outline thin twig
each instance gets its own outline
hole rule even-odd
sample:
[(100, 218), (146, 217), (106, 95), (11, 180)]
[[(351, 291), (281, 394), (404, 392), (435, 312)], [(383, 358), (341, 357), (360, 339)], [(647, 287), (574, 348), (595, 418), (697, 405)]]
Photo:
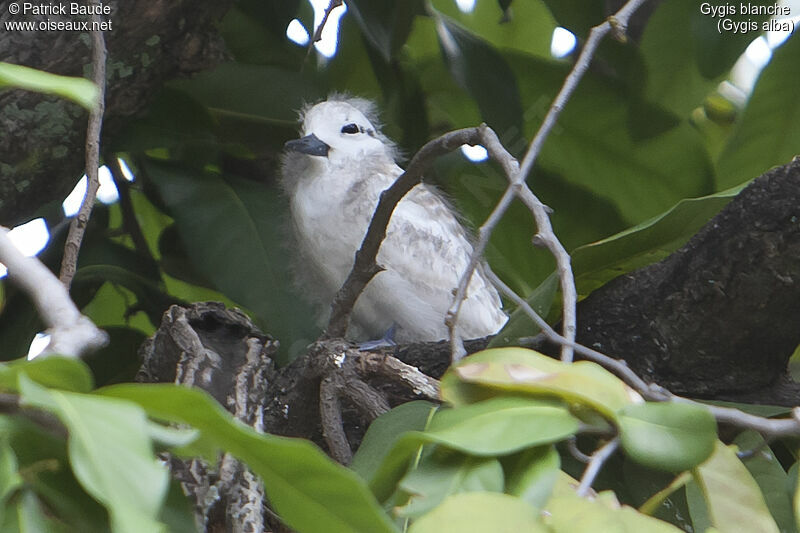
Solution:
[(619, 437), (615, 437), (604, 445), (594, 453), (592, 455), (588, 465), (585, 470), (575, 494), (583, 498), (588, 494), (595, 479), (603, 465), (617, 449), (620, 443)]
[(497, 276), (488, 265), (484, 263), (484, 272), (489, 280), (507, 297), (519, 306), (540, 328), (544, 336), (550, 341), (559, 345), (568, 344), (577, 352), (586, 359), (596, 362), (614, 373), (639, 392), (647, 391), (651, 396), (654, 389), (638, 376), (624, 361), (616, 359), (586, 347), (570, 341), (558, 333), (520, 296)]
[(567, 449), (572, 456), (577, 460), (584, 463), (588, 463), (591, 461), (591, 457), (583, 453), (577, 446), (576, 437), (572, 436), (566, 440)]
[(315, 30), (313, 35), (309, 41), (306, 54), (303, 65), (308, 61), (315, 43), (322, 40), (322, 33), (326, 25), (332, 11), (343, 4), (343, 0), (331, 0), (325, 10), (321, 21)]
[[(479, 238), (475, 245), (466, 270), (462, 275), (447, 316), (451, 346), (451, 359), (455, 362), (463, 356), (464, 350), (461, 340), (456, 332), (458, 314), (465, 298), (470, 279), (484, 252), (493, 231), (515, 196), (520, 198), (533, 215), (537, 226), (537, 233), (534, 239), (534, 244), (546, 247), (554, 257), (556, 261), (563, 298), (563, 314), (562, 321), (567, 339), (574, 340), (576, 317), (575, 308), (577, 297), (569, 255), (552, 230), (547, 208), (524, 183), (519, 181), (519, 166), (515, 158), (506, 150), (493, 130), (484, 124), (479, 128), (480, 144), (484, 145), (491, 158), (501, 165), (510, 184), (493, 211), (479, 230)], [(573, 348), (565, 343), (561, 348), (563, 361), (571, 361), (573, 357)]]
[(38, 311), (40, 316), (47, 327), (46, 333), (52, 337), (44, 355), (52, 353), (76, 357), (95, 350), (105, 345), (109, 341), (106, 333), (96, 327), (89, 318), (82, 315), (70, 298), (67, 289), (36, 257), (27, 257), (20, 252), (8, 237), (8, 230), (0, 226), (0, 262), (7, 267), (9, 279), (21, 287), (31, 298)]
[[(91, 213), (99, 186), (98, 170), (99, 164), (100, 138), (104, 111), (106, 68), (106, 47), (102, 30), (94, 28), (91, 32), (92, 40), (92, 58), (93, 80), (99, 89), (99, 95), (96, 107), (89, 113), (89, 117), (86, 138), (86, 163), (87, 191), (78, 213), (71, 223), (65, 246), (60, 276), (61, 282), (69, 289), (76, 271), (78, 256), (82, 241)], [(100, 24), (100, 17), (97, 13), (92, 18), (93, 23), (99, 28)]]
[[(495, 227), (508, 208), (514, 195), (520, 196), (532, 211), (536, 219), (538, 232), (534, 239), (534, 244), (540, 244), (548, 248), (556, 259), (563, 299), (562, 320), (564, 335), (567, 341), (561, 345), (561, 360), (569, 362), (573, 357), (573, 347), (576, 331), (576, 293), (568, 255), (552, 233), (548, 217), (541, 215), (538, 209), (533, 210), (530, 196), (532, 192), (524, 184), (544, 144), (559, 116), (587, 69), (601, 41), (612, 30), (618, 35), (623, 35), (630, 17), (646, 0), (630, 0), (616, 13), (590, 31), (589, 37), (580, 55), (547, 113), (543, 122), (533, 139), (518, 169), (503, 167), (511, 182), (488, 219), (480, 229), (479, 236), (468, 268), (463, 275), (452, 307), (449, 313), (451, 322), (455, 321), (471, 277)], [(465, 353), (462, 344), (455, 334), (455, 325), (450, 329), (451, 355), (454, 362)]]
[(608, 33), (613, 31), (623, 35), (630, 18), (647, 0), (629, 0), (618, 12), (608, 18), (602, 23), (592, 28), (588, 38), (579, 56), (547, 113), (539, 129), (530, 144), (521, 164), (518, 179), (520, 183), (526, 180), (545, 142), (563, 109), (583, 76), (587, 70), (600, 43)]

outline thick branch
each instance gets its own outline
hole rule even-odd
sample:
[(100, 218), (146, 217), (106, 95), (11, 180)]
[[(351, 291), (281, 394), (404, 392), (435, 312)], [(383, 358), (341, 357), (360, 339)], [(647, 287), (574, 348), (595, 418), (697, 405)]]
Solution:
[(791, 405), (800, 404), (800, 386), (790, 381), (787, 372), (787, 362), (800, 340), (800, 224), (800, 159), (766, 173), (745, 189), (684, 246), (663, 261), (615, 279), (593, 293), (578, 306), (580, 343), (624, 359), (645, 380), (658, 383), (677, 393), (700, 397), (724, 398)]
[(7, 267), (9, 278), (23, 289), (32, 299), (42, 319), (48, 328), (46, 332), (51, 336), (50, 344), (44, 352), (76, 357), (100, 348), (108, 342), (108, 336), (94, 325), (89, 318), (81, 314), (70, 298), (67, 290), (52, 273), (37, 258), (24, 256), (9, 239), (7, 229), (0, 227), (0, 262)]

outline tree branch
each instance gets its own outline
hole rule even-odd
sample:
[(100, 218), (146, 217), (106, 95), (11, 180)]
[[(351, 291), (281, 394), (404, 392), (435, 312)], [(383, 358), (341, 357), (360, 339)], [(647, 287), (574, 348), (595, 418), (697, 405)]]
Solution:
[(98, 170), (99, 166), (100, 138), (105, 104), (106, 62), (107, 54), (103, 32), (99, 27), (101, 19), (96, 11), (92, 17), (92, 21), (98, 29), (91, 30), (92, 44), (92, 58), (93, 80), (99, 89), (98, 101), (96, 107), (90, 111), (86, 139), (86, 165), (87, 187), (86, 194), (78, 213), (71, 223), (65, 246), (60, 277), (62, 283), (69, 288), (76, 271), (78, 256), (81, 244), (94, 204), (99, 186)]
[(0, 262), (7, 266), (9, 278), (23, 289), (32, 299), (43, 321), (48, 328), (46, 332), (52, 337), (44, 354), (58, 354), (74, 357), (99, 349), (108, 342), (107, 334), (95, 326), (89, 318), (81, 314), (70, 298), (67, 290), (47, 267), (42, 264), (37, 258), (24, 256), (9, 239), (7, 229), (0, 226)]
[(615, 437), (604, 445), (594, 453), (593, 453), (581, 479), (579, 486), (576, 490), (576, 494), (581, 497), (585, 497), (591, 489), (591, 486), (603, 465), (613, 454), (619, 446), (620, 442), (619, 437)]

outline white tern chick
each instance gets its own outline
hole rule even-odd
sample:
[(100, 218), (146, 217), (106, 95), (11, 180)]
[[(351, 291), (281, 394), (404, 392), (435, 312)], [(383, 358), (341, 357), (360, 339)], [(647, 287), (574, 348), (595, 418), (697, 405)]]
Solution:
[[(283, 166), (283, 184), (290, 198), (292, 224), (301, 261), (302, 280), (310, 298), (328, 306), (350, 271), (382, 191), (389, 187), (403, 171), (395, 162), (395, 146), (377, 129), (374, 107), (369, 101), (356, 98), (332, 97), (302, 112), (302, 138), (287, 142)], [(446, 202), (429, 185), (419, 184), (406, 195), (395, 208), (377, 257), (378, 264), (386, 269), (373, 278), (359, 297), (355, 307), (349, 336), (359, 340), (378, 338), (392, 326), (396, 327), (395, 338), (398, 342), (433, 341), (447, 338), (448, 333), (444, 320), (460, 278), (465, 270), (473, 249), (466, 232)], [(459, 315), (458, 332), (463, 339), (476, 338), (496, 333), (507, 321), (497, 292), (479, 269), (473, 275)]]

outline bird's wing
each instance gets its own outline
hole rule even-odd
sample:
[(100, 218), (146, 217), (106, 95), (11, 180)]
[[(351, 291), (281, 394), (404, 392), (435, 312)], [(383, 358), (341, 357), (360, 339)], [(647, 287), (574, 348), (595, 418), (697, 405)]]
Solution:
[[(430, 341), (445, 338), (444, 316), (451, 303), (453, 292), (467, 267), (473, 249), (466, 232), (445, 200), (432, 187), (422, 184), (416, 187), (398, 204), (391, 219), (386, 238), (379, 253), (378, 262), (387, 269), (373, 280), (377, 290), (388, 290), (402, 295), (400, 304), (392, 312), (400, 316), (399, 322), (406, 321), (414, 328), (437, 328), (425, 335)], [(472, 277), (459, 319), (460, 328), (465, 337), (480, 337), (496, 332), (506, 320), (497, 292), (480, 271), (476, 270)]]

